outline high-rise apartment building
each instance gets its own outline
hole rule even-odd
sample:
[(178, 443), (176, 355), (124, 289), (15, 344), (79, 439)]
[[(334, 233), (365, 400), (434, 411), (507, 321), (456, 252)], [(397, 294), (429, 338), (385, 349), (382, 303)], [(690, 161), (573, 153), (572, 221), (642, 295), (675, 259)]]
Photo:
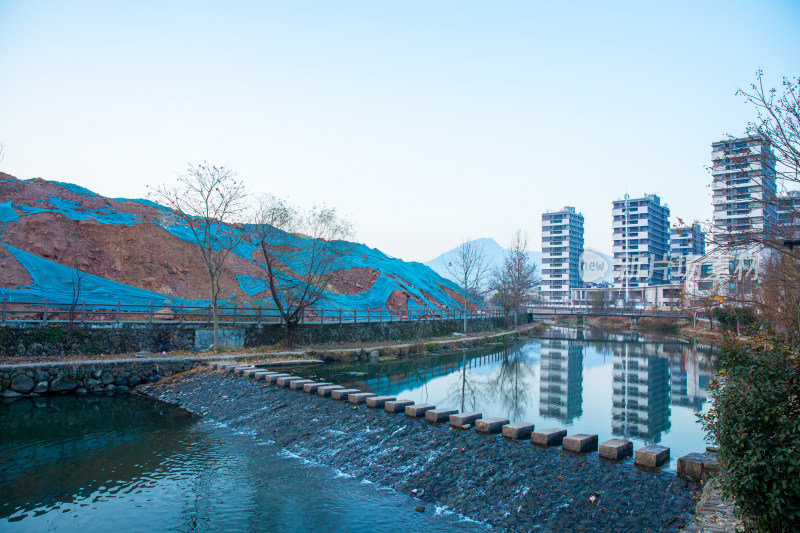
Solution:
[(712, 232), (714, 244), (726, 246), (742, 243), (749, 244), (752, 238), (757, 238), (777, 222), (775, 157), (768, 141), (759, 136), (740, 137), (712, 143), (712, 178), (713, 228)]
[(674, 282), (680, 282), (684, 281), (686, 274), (687, 257), (692, 256), (700, 256), (705, 254), (705, 235), (699, 223), (695, 223), (691, 225), (676, 225), (670, 229), (670, 279)]
[(542, 214), (542, 268), (541, 295), (543, 300), (551, 302), (568, 302), (570, 298), (570, 289), (584, 286), (580, 277), (580, 257), (584, 249), (584, 216), (576, 211), (574, 207), (564, 207), (561, 211), (549, 211)]
[(661, 205), (660, 198), (652, 193), (638, 198), (629, 198), (627, 194), (623, 199), (613, 201), (613, 267), (614, 285), (621, 288), (660, 285), (667, 282), (669, 269), (669, 208), (665, 205)]

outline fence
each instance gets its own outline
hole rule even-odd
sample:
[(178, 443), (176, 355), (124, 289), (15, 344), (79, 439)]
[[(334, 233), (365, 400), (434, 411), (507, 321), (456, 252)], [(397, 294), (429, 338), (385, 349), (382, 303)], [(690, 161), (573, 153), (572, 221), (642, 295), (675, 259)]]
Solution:
[[(3, 299), (0, 309), (0, 325), (18, 324), (33, 325), (62, 324), (103, 325), (138, 324), (173, 324), (206, 325), (213, 323), (213, 314), (211, 306), (187, 306), (182, 303), (177, 306), (160, 308), (151, 302), (149, 306), (137, 304), (124, 304), (119, 301), (114, 305), (88, 303), (84, 301), (77, 303), (25, 302), (13, 302)], [(422, 308), (403, 310), (376, 309), (372, 310), (344, 309), (308, 309), (300, 318), (301, 324), (388, 323), (402, 321), (464, 319), (464, 311), (459, 309), (444, 309)], [(278, 309), (235, 305), (218, 307), (218, 323), (226, 325), (249, 324), (284, 324), (284, 319)], [(503, 316), (500, 310), (493, 309), (481, 309), (467, 313), (467, 318), (490, 318)]]

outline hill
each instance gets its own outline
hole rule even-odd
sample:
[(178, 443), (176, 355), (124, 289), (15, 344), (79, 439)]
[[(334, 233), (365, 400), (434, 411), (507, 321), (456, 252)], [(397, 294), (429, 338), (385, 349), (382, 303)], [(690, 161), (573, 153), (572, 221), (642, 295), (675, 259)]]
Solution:
[[(208, 279), (202, 259), (187, 227), (183, 225), (164, 207), (147, 200), (106, 198), (77, 185), (40, 179), (22, 180), (0, 172), (0, 297), (13, 302), (71, 302), (76, 288), (80, 290), (78, 299), (97, 306), (124, 304), (175, 308), (180, 305), (207, 305)], [(378, 250), (353, 242), (348, 256), (342, 257), (323, 306), (328, 309), (387, 309), (397, 311), (419, 308), (462, 308), (457, 286), (424, 265), (392, 258)], [(227, 301), (242, 306), (271, 305), (270, 294), (265, 279), (265, 267), (259, 262), (256, 247), (246, 241), (230, 255), (220, 282)]]
[[(490, 270), (501, 267), (503, 262), (510, 251), (500, 246), (493, 238), (481, 238), (470, 241), (483, 248)], [(446, 265), (453, 260), (460, 246), (454, 248), (429, 261), (424, 263), (444, 278), (453, 279), (448, 271)], [(541, 274), (541, 251), (529, 251), (528, 254), (532, 262), (536, 265), (537, 273)]]

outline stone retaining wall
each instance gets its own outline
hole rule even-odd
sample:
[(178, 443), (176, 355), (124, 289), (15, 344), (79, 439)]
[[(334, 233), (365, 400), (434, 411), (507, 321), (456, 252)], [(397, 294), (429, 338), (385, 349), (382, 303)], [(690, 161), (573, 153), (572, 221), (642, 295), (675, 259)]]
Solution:
[[(75, 327), (71, 328), (54, 325), (32, 328), (12, 326), (0, 327), (0, 357), (34, 357), (42, 355), (56, 357), (79, 355), (118, 354), (145, 351), (153, 353), (195, 349), (195, 333), (198, 328), (207, 329), (206, 325), (199, 326), (171, 324), (134, 325), (128, 324), (120, 327)], [(463, 320), (430, 320), (423, 321), (389, 322), (365, 324), (302, 324), (295, 330), (295, 343), (302, 345), (336, 343), (361, 343), (395, 341), (446, 335), (463, 330)], [(283, 329), (278, 325), (253, 325), (235, 326), (244, 330), (245, 347), (275, 345), (283, 340)], [(503, 320), (494, 318), (469, 319), (469, 331), (490, 331), (503, 329)]]
[(127, 392), (130, 388), (143, 383), (151, 383), (179, 372), (187, 371), (201, 364), (201, 360), (193, 358), (160, 358), (158, 359), (120, 359), (112, 361), (87, 361), (79, 363), (35, 363), (15, 365), (0, 365), (0, 399), (13, 399), (23, 396), (32, 396), (50, 394), (75, 394)]

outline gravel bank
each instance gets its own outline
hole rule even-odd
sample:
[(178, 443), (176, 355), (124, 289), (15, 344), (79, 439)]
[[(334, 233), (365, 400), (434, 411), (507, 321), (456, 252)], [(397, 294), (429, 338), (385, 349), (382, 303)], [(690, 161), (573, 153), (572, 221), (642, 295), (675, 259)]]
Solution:
[(431, 424), (424, 421), (353, 405), (201, 368), (140, 389), (145, 394), (183, 407), (236, 430), (251, 432), (258, 438), (274, 442), (305, 459), (338, 468), (342, 472), (388, 486), (437, 506), (443, 506), (504, 531), (676, 531), (690, 522), (694, 512), (697, 486), (668, 472), (647, 472), (628, 464), (617, 464), (601, 461), (595, 453), (584, 456), (562, 452), (560, 448), (539, 449), (528, 441), (517, 442)]

